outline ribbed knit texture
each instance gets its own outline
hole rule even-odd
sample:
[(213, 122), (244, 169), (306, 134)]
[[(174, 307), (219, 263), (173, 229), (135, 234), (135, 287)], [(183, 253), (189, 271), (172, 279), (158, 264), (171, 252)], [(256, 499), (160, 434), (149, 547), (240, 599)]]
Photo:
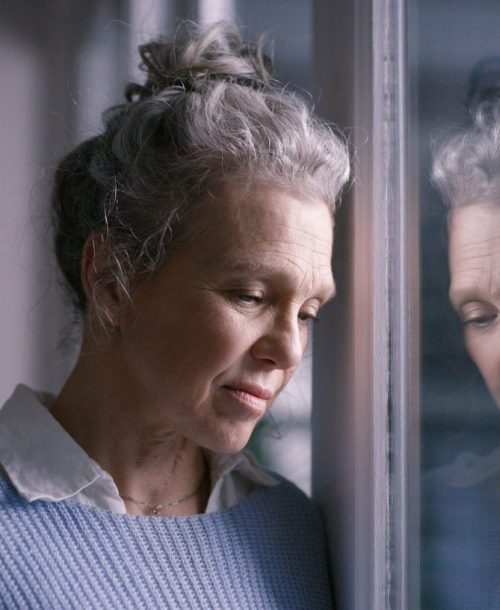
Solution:
[(302, 492), (286, 480), (276, 487), (259, 487), (239, 506), (213, 513), (184, 517), (144, 517), (121, 515), (71, 502), (26, 502), (6, 479), (0, 479), (0, 608), (59, 609), (179, 609), (186, 610), (209, 609), (254, 610), (275, 609), (320, 610), (332, 607), (327, 571), (325, 543), (320, 520), (312, 504)]

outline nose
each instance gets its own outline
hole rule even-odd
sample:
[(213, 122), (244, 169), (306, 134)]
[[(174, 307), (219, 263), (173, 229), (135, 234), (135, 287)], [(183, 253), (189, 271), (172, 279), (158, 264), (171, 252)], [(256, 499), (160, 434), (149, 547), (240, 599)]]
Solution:
[(254, 343), (251, 350), (251, 354), (256, 360), (267, 363), (271, 368), (275, 368), (283, 370), (293, 369), (298, 365), (302, 357), (305, 347), (306, 337), (297, 317), (293, 316), (283, 316), (281, 319), (273, 321), (270, 325)]

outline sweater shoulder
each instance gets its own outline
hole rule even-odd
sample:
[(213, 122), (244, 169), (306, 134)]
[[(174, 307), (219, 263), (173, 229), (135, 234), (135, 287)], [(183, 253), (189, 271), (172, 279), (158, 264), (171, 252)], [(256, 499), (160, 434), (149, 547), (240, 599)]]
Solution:
[(292, 503), (298, 508), (315, 513), (318, 513), (317, 508), (313, 500), (301, 489), (293, 482), (281, 475), (273, 471), (269, 473), (279, 482), (276, 486), (263, 488), (266, 489), (272, 489), (275, 493), (275, 501), (284, 501)]
[(323, 541), (325, 537), (322, 518), (319, 510), (314, 501), (293, 483), (284, 477), (273, 472), (272, 475), (278, 479), (279, 483), (271, 487), (260, 487), (242, 506), (242, 513), (259, 513), (259, 519), (262, 524), (266, 523), (266, 527), (271, 527), (289, 532), (291, 528), (295, 535), (303, 534), (304, 536)]

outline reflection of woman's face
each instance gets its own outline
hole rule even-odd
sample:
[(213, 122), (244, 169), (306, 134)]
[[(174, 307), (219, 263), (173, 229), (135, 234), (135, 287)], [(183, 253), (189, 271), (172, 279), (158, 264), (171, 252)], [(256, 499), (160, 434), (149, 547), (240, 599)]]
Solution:
[(500, 205), (472, 204), (455, 209), (452, 213), (450, 221), (450, 236), (449, 259), (451, 280), (450, 293), (451, 302), (464, 324), (464, 333), (467, 349), (481, 372), (496, 402), (500, 407)]
[(253, 192), (242, 201), (227, 197), (214, 204), (210, 230), (193, 243), (177, 253), (148, 281), (134, 291), (131, 304), (124, 311), (121, 327), (123, 338), (116, 352), (122, 378), (126, 380), (128, 393), (140, 401), (140, 423), (154, 424), (159, 430), (174, 431), (203, 447), (224, 452), (241, 450), (253, 429), (297, 367), (306, 345), (309, 322), (334, 289), (331, 269), (332, 221), (326, 205), (269, 189)]

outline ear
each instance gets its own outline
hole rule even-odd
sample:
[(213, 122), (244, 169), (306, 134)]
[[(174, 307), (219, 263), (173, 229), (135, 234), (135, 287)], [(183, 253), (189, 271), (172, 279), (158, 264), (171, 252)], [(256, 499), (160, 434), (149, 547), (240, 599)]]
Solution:
[(88, 317), (91, 321), (96, 320), (106, 329), (117, 328), (119, 323), (120, 298), (116, 287), (117, 283), (113, 275), (111, 267), (112, 262), (110, 248), (104, 236), (99, 233), (91, 233), (85, 241), (82, 251), (80, 272), (82, 286), (86, 296)]

